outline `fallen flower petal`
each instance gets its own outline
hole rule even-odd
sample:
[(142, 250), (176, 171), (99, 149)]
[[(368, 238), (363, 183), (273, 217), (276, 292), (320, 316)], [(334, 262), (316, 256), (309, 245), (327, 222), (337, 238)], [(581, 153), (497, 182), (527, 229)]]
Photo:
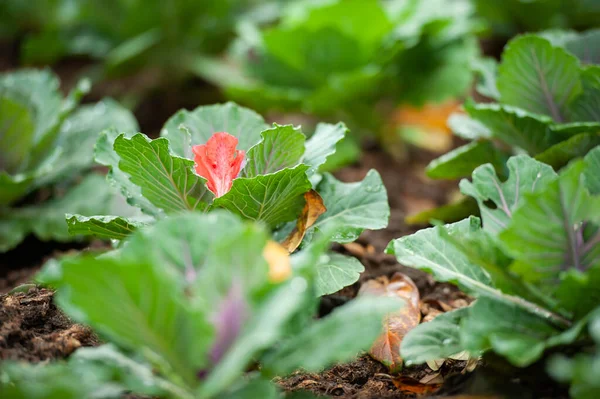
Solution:
[(206, 144), (193, 146), (192, 150), (194, 154), (195, 170), (197, 174), (207, 179), (207, 188), (214, 193), (216, 197), (220, 197), (227, 193), (232, 187), (233, 181), (238, 175), (241, 169), (245, 156), (245, 152), (240, 150), (235, 150), (238, 143), (237, 138), (225, 132), (218, 132), (213, 134)]

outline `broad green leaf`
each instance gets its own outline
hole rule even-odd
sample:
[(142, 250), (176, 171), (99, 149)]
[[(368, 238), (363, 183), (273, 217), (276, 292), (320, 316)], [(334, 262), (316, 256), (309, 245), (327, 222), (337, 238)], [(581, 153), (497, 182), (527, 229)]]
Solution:
[[(597, 377), (597, 368), (600, 363), (600, 352), (597, 347), (595, 351), (590, 349), (575, 356), (569, 357), (565, 355), (559, 354), (553, 356), (548, 363), (548, 371), (554, 378), (563, 383), (571, 383), (570, 392), (570, 397), (577, 399), (595, 399), (600, 393), (600, 384)], [(600, 312), (597, 308), (590, 316), (589, 329), (589, 335), (593, 338), (596, 343), (600, 342)]]
[(55, 161), (60, 157), (60, 150), (56, 149), (43, 164), (37, 169), (31, 172), (25, 173), (20, 173), (16, 175), (10, 175), (6, 170), (0, 170), (0, 205), (4, 206), (9, 205), (21, 198), (35, 188), (36, 179), (40, 176), (51, 172)]
[(63, 260), (60, 265), (60, 278), (55, 299), (57, 303), (69, 316), (82, 323), (90, 325), (99, 333), (122, 347), (137, 351), (153, 362), (158, 359), (167, 363), (170, 368), (188, 383), (195, 381), (197, 371), (207, 363), (206, 353), (213, 336), (213, 330), (204, 312), (197, 308), (193, 309), (184, 302), (174, 277), (162, 265), (139, 262), (128, 262), (116, 259), (83, 257)]
[(443, 359), (463, 351), (464, 347), (460, 339), (460, 323), (468, 314), (468, 308), (462, 308), (441, 314), (430, 321), (421, 324), (413, 329), (403, 338), (401, 346), (401, 356), (407, 364), (421, 364), (432, 360)]
[(65, 175), (72, 174), (90, 166), (93, 162), (94, 154), (94, 147), (102, 131), (111, 128), (115, 129), (121, 133), (126, 132), (137, 132), (138, 124), (131, 112), (112, 100), (104, 100), (95, 104), (81, 106), (66, 119), (62, 125), (58, 134), (56, 144), (62, 151), (61, 159), (56, 164), (49, 176), (43, 178), (43, 182)]
[(589, 30), (578, 34), (566, 41), (564, 46), (569, 52), (578, 57), (582, 64), (600, 64), (600, 53), (598, 50), (600, 47), (600, 29), (595, 29), (593, 30)]
[(558, 124), (554, 124), (550, 126), (550, 130), (562, 140), (565, 140), (582, 133), (592, 133), (600, 131), (600, 122), (589, 122), (573, 122)]
[(457, 148), (445, 154), (434, 160), (427, 166), (426, 171), (428, 177), (435, 179), (453, 179), (467, 177), (472, 173), (475, 168), (483, 164), (491, 162), (497, 170), (502, 171), (507, 155), (496, 147), (491, 141), (475, 141)]
[(60, 362), (42, 363), (33, 364), (24, 362), (4, 361), (0, 373), (0, 392), (3, 398), (20, 399), (111, 399), (119, 397), (127, 391), (125, 387), (114, 381), (113, 370), (109, 367), (105, 367), (89, 364), (81, 364)]
[[(507, 165), (509, 172), (509, 178), (503, 182), (498, 178), (494, 169), (491, 164), (482, 165), (473, 172), (472, 183), (465, 179), (460, 182), (461, 192), (476, 199), (479, 205), (481, 215), (483, 222), (484, 229), (493, 233), (497, 234), (505, 229), (511, 220), (513, 213), (522, 202), (524, 194), (544, 189), (547, 184), (555, 179), (557, 175), (550, 166), (537, 161), (525, 155), (521, 155), (509, 158)], [(492, 206), (488, 205), (488, 201), (493, 202)]]
[(470, 117), (463, 113), (453, 113), (448, 119), (447, 124), (453, 133), (455, 135), (464, 139), (469, 140), (487, 139), (491, 138), (491, 132), (486, 126), (479, 121)]
[(479, 75), (480, 79), (476, 87), (477, 91), (482, 95), (495, 100), (499, 100), (500, 96), (497, 86), (497, 81), (496, 83), (498, 65), (495, 59), (488, 57), (483, 58), (475, 58), (471, 64), (472, 69)]
[(424, 270), (433, 274), (437, 281), (456, 283), (468, 293), (488, 293), (494, 291), (490, 277), (481, 267), (472, 263), (464, 253), (448, 243), (439, 234), (439, 230), (444, 228), (449, 235), (459, 237), (471, 231), (479, 229), (479, 220), (470, 218), (444, 227), (439, 226), (421, 230), (414, 234), (394, 240), (388, 245), (386, 252), (395, 255), (399, 262), (404, 265)]
[[(341, 1), (337, 0), (318, 6), (308, 6), (304, 4), (286, 9), (283, 20), (285, 26), (301, 25), (309, 29), (329, 28), (339, 30), (350, 37), (359, 39), (364, 47), (376, 46), (393, 27), (388, 15), (380, 2), (373, 0), (347, 0)], [(365, 25), (364, 20), (371, 21)], [(331, 18), (331, 15), (336, 15), (336, 18)]]
[(293, 279), (279, 286), (267, 297), (263, 301), (262, 305), (256, 314), (254, 314), (250, 322), (245, 325), (241, 335), (233, 344), (222, 359), (209, 374), (207, 378), (197, 391), (200, 397), (211, 397), (224, 390), (237, 380), (253, 357), (274, 345), (284, 332), (284, 327), (289, 320), (301, 307), (307, 294), (308, 285), (306, 280), (300, 277), (294, 277)]
[[(337, 170), (341, 169), (342, 167), (350, 165), (358, 161), (361, 155), (362, 149), (356, 137), (346, 136), (337, 143), (335, 147), (335, 152), (328, 156), (326, 162), (319, 167), (318, 172), (323, 173), (328, 172), (332, 173)], [(318, 178), (320, 182), (321, 175), (312, 175), (312, 179)], [(308, 159), (304, 162), (309, 162)]]
[(258, 377), (248, 381), (245, 377), (225, 393), (220, 395), (219, 398), (224, 399), (255, 399), (259, 398), (264, 399), (279, 399), (280, 395), (275, 384), (267, 379)]
[(332, 314), (315, 322), (310, 326), (284, 342), (271, 353), (264, 358), (262, 364), (268, 370), (278, 375), (286, 375), (299, 368), (303, 369), (309, 372), (317, 372), (334, 363), (348, 360), (354, 357), (361, 351), (367, 349), (382, 331), (382, 322), (386, 314), (396, 311), (404, 305), (402, 301), (390, 298), (372, 297), (364, 297), (352, 301), (348, 304), (334, 310)]
[(469, 308), (468, 315), (462, 320), (460, 328), (461, 342), (465, 344), (465, 349), (473, 352), (484, 351), (492, 349), (497, 353), (505, 357), (513, 364), (519, 367), (524, 367), (538, 360), (542, 355), (546, 346), (545, 340), (561, 332), (545, 320), (513, 303), (485, 297), (479, 299)]
[(480, 268), (489, 274), (493, 286), (503, 293), (520, 297), (532, 302), (545, 304), (542, 298), (531, 293), (520, 280), (512, 275), (509, 270), (512, 263), (512, 258), (506, 255), (500, 244), (493, 234), (481, 228), (474, 228), (468, 231), (464, 231), (460, 234), (451, 235), (444, 229), (439, 229), (440, 236), (447, 244), (452, 246), (457, 250), (461, 252), (470, 263)]
[[(61, 109), (63, 105), (63, 99), (59, 89), (59, 79), (48, 69), (42, 70), (26, 69), (15, 72), (0, 74), (0, 95), (3, 99), (3, 108), (9, 105), (9, 109), (3, 109), (2, 117), (10, 117), (2, 122), (2, 130), (9, 128), (13, 123), (18, 122), (20, 118), (12, 121), (9, 114), (3, 114), (9, 110), (15, 117), (15, 106), (19, 108), (18, 114), (23, 117), (23, 107), (27, 109), (29, 122), (25, 122), (24, 128), (28, 126), (33, 127), (34, 131), (23, 130), (23, 136), (14, 136), (7, 130), (0, 141), (0, 153), (8, 154), (14, 150), (24, 155), (19, 149), (27, 148), (29, 156), (42, 141), (51, 140), (56, 134), (61, 115)], [(20, 160), (22, 164), (19, 171), (24, 171), (30, 163), (37, 163), (40, 159), (32, 159), (25, 157)], [(11, 140), (12, 136), (17, 140)], [(46, 154), (48, 149), (44, 149)]]
[(2, 156), (0, 163), (0, 169), (12, 172), (18, 171), (21, 164), (27, 157), (32, 144), (35, 126), (30, 110), (24, 105), (5, 95), (0, 98), (0, 153)]
[(418, 105), (423, 105), (428, 102), (440, 102), (462, 96), (468, 91), (473, 79), (473, 74), (468, 64), (478, 56), (478, 45), (475, 39), (467, 36), (441, 44), (431, 35), (423, 36), (417, 45), (400, 53), (396, 73), (400, 82), (397, 94), (398, 100)]
[[(226, 236), (220, 240), (215, 240), (206, 252), (205, 259), (193, 265), (195, 272), (187, 265), (185, 281), (193, 286), (189, 291), (191, 296), (204, 306), (211, 306), (224, 300), (233, 287), (240, 290), (243, 294), (246, 302), (251, 307), (255, 305), (255, 298), (263, 292), (266, 284), (269, 280), (269, 266), (265, 258), (264, 253), (268, 238), (267, 232), (257, 224), (247, 224), (240, 232), (233, 236)], [(227, 268), (223, 265), (232, 265)], [(235, 247), (235, 251), (230, 250)]]
[(583, 89), (583, 93), (572, 101), (569, 105), (569, 118), (575, 121), (595, 121), (600, 122), (600, 66), (590, 66), (583, 71), (581, 78)]
[[(214, 307), (229, 291), (235, 280), (243, 284), (242, 289), (243, 293), (252, 293), (257, 289), (263, 288), (268, 275), (268, 266), (262, 254), (268, 238), (267, 233), (258, 225), (245, 223), (230, 213), (220, 209), (207, 214), (189, 212), (162, 219), (154, 225), (137, 231), (120, 251), (123, 258), (132, 261), (146, 260), (158, 264), (177, 278), (181, 292), (185, 291), (188, 297)], [(230, 251), (233, 246), (236, 250)]]
[(126, 238), (137, 229), (148, 224), (134, 219), (116, 216), (89, 216), (66, 214), (69, 235), (89, 235), (100, 238), (122, 240)]
[(59, 81), (49, 70), (40, 71), (27, 69), (15, 72), (0, 74), (0, 206), (9, 204), (16, 201), (35, 189), (47, 184), (55, 183), (60, 174), (67, 170), (71, 175), (80, 172), (82, 165), (70, 165), (70, 157), (77, 157), (82, 154), (80, 159), (85, 159), (85, 167), (92, 162), (88, 152), (93, 148), (93, 142), (75, 146), (76, 150), (60, 141), (60, 128), (68, 125), (62, 122), (76, 106), (79, 100), (89, 87), (87, 79), (77, 85), (64, 101), (58, 89)]
[(314, 133), (306, 142), (306, 150), (302, 162), (312, 167), (308, 170), (309, 175), (318, 171), (320, 166), (326, 163), (329, 157), (335, 153), (337, 144), (345, 137), (348, 132), (347, 127), (341, 121), (336, 124), (320, 123), (318, 124)]
[(304, 193), (312, 188), (306, 174), (308, 165), (299, 165), (292, 169), (284, 169), (275, 173), (248, 178), (238, 178), (234, 180), (231, 190), (224, 195), (214, 200), (214, 206), (225, 208), (241, 216), (246, 219), (263, 221), (269, 226), (274, 227), (282, 223), (294, 220), (300, 213), (304, 205)]
[(49, 200), (41, 205), (24, 207), (6, 210), (7, 214), (0, 212), (0, 253), (12, 248), (22, 241), (27, 235), (33, 233), (41, 240), (69, 241), (75, 238), (69, 234), (65, 220), (65, 214), (69, 212), (76, 212), (87, 215), (110, 213), (114, 198), (114, 194), (102, 176), (95, 174), (90, 174), (79, 184), (71, 189), (62, 197)]
[(331, 239), (336, 242), (344, 243), (354, 241), (364, 229), (381, 229), (387, 226), (390, 213), (386, 190), (379, 174), (374, 170), (370, 170), (361, 182), (351, 183), (342, 183), (329, 174), (325, 174), (317, 189), (322, 198), (327, 209), (325, 213), (318, 218), (316, 223), (310, 229), (314, 231), (321, 230), (327, 230), (332, 226), (338, 226), (342, 228)]
[(598, 233), (592, 237), (584, 237), (585, 221), (600, 221), (600, 197), (592, 197), (585, 187), (583, 172), (586, 164), (581, 160), (572, 164), (560, 174), (559, 178), (547, 184), (546, 188), (531, 194), (526, 194), (523, 203), (513, 214), (511, 223), (499, 236), (509, 253), (519, 261), (513, 268), (528, 280), (533, 281), (554, 280), (560, 272), (572, 268), (584, 270), (600, 261), (600, 253), (595, 250), (598, 246)]
[(205, 144), (212, 135), (217, 132), (226, 132), (238, 138), (239, 142), (237, 148), (243, 150), (247, 150), (260, 141), (260, 133), (269, 128), (260, 115), (253, 111), (231, 102), (227, 103), (198, 107), (192, 111), (182, 110), (169, 119), (161, 131), (161, 136), (169, 139), (171, 152), (179, 157), (191, 158), (191, 145)]
[(120, 156), (119, 169), (130, 176), (130, 181), (141, 188), (142, 194), (153, 204), (167, 213), (172, 213), (187, 210), (205, 210), (214, 196), (206, 187), (205, 180), (193, 172), (193, 161), (171, 155), (169, 151), (169, 141), (163, 137), (152, 141), (142, 134), (137, 134), (129, 139), (122, 135), (116, 138), (114, 145), (115, 152)]
[(299, 163), (305, 151), (305, 136), (300, 129), (289, 125), (282, 126), (275, 124), (273, 128), (265, 130), (261, 133), (262, 141), (249, 149), (246, 155), (247, 163), (243, 170), (243, 176), (251, 178), (260, 175), (264, 175), (277, 172), (282, 169), (294, 167)]
[(505, 104), (515, 106), (534, 113), (549, 115), (557, 122), (562, 122), (566, 121), (568, 110), (567, 106), (569, 101), (581, 91), (579, 60), (561, 48), (553, 47), (551, 43), (545, 39), (531, 35), (524, 35), (513, 40), (509, 43), (504, 51), (497, 81), (501, 102)]
[(69, 365), (73, 367), (85, 368), (93, 365), (99, 368), (102, 367), (112, 371), (113, 378), (118, 378), (118, 382), (125, 390), (141, 394), (157, 396), (167, 395), (167, 391), (173, 394), (180, 394), (182, 389), (155, 375), (149, 364), (143, 363), (122, 353), (112, 344), (104, 344), (96, 347), (88, 347), (80, 348), (69, 357)]
[[(268, 77), (265, 70), (260, 71), (255, 67), (254, 72), (274, 86), (281, 86), (283, 82), (286, 86), (306, 88), (317, 88), (326, 84), (333, 74), (350, 73), (365, 65), (374, 50), (359, 47), (358, 39), (328, 27), (320, 27), (316, 29), (311, 29), (304, 26), (294, 27), (278, 28), (267, 30), (263, 36), (264, 45), (270, 57), (275, 57), (276, 62), (283, 63), (290, 72), (283, 74)], [(330, 102), (335, 102), (340, 100), (333, 97)], [(347, 51), (352, 48), (355, 50), (352, 54)], [(310, 70), (304, 69), (309, 65), (313, 66)]]
[(555, 293), (557, 300), (562, 308), (570, 312), (575, 320), (580, 320), (600, 304), (600, 269), (599, 265), (595, 265), (587, 271), (583, 272), (576, 270), (569, 270), (561, 276), (561, 282)]
[(535, 156), (535, 159), (551, 166), (556, 170), (561, 168), (574, 158), (585, 156), (588, 152), (600, 144), (600, 130), (596, 133), (584, 133), (578, 134), (570, 138), (551, 147), (542, 153)]
[(321, 256), (316, 266), (317, 273), (316, 282), (316, 292), (317, 296), (321, 296), (334, 293), (354, 283), (359, 279), (360, 273), (364, 272), (364, 266), (356, 258), (335, 253), (330, 253)]
[(584, 171), (585, 185), (589, 192), (594, 195), (600, 194), (600, 145), (591, 150), (585, 157), (586, 168)]
[[(101, 133), (95, 147), (95, 159), (98, 163), (106, 166), (110, 168), (107, 179), (110, 185), (114, 187), (123, 194), (129, 204), (139, 208), (145, 213), (157, 217), (164, 215), (164, 211), (160, 209), (143, 196), (141, 187), (132, 183), (128, 175), (119, 168), (120, 156), (114, 151), (114, 141), (122, 134), (114, 129), (108, 129)], [(129, 138), (134, 135), (126, 132), (123, 136)]]
[(529, 113), (518, 108), (496, 104), (472, 104), (466, 103), (465, 108), (470, 116), (487, 127), (491, 133), (491, 137), (496, 138), (512, 146), (522, 148), (530, 154), (534, 155), (543, 151), (560, 141), (560, 138), (553, 135), (549, 128), (552, 121), (549, 118)]

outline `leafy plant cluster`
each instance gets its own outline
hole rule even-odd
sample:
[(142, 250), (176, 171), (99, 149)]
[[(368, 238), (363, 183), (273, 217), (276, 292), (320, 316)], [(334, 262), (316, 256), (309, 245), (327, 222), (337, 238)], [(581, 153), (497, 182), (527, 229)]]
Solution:
[(102, 61), (108, 75), (122, 75), (146, 69), (158, 68), (162, 73), (167, 72), (171, 80), (183, 77), (187, 72), (187, 59), (196, 55), (213, 55), (222, 52), (235, 35), (234, 29), (236, 20), (253, 5), (256, 1), (209, 0), (200, 2), (187, 0), (179, 0), (172, 2), (148, 2), (137, 0), (111, 0), (101, 4), (92, 0), (73, 1), (69, 0), (27, 2), (8, 0), (3, 5), (7, 27), (16, 22), (24, 26), (13, 26), (12, 34), (26, 33), (21, 56), (24, 63), (51, 64), (67, 56), (86, 56)]
[[(28, 234), (32, 232), (42, 239), (66, 240), (70, 238), (62, 217), (65, 212), (77, 212), (88, 215), (111, 210), (113, 195), (102, 182), (102, 175), (90, 174), (81, 180), (81, 175), (91, 169), (93, 162), (93, 148), (99, 132), (112, 126), (124, 131), (134, 131), (138, 129), (136, 120), (131, 113), (112, 100), (106, 99), (94, 104), (78, 106), (79, 101), (89, 88), (89, 81), (82, 81), (65, 99), (60, 92), (58, 79), (49, 70), (20, 70), (22, 71), (0, 74), (0, 251), (5, 251), (15, 246)], [(78, 186), (73, 184), (80, 180)]]
[(427, 175), (433, 178), (451, 179), (469, 176), (478, 165), (491, 162), (499, 173), (506, 175), (506, 159), (513, 154), (526, 153), (556, 168), (562, 167), (570, 160), (585, 153), (600, 143), (597, 133), (600, 129), (600, 116), (597, 105), (600, 100), (600, 60), (597, 56), (600, 45), (600, 31), (595, 30), (582, 33), (551, 31), (540, 35), (527, 34), (511, 40), (504, 50), (501, 63), (497, 65), (489, 58), (483, 65), (482, 82), (477, 86), (480, 93), (496, 101), (491, 103), (467, 101), (464, 106), (466, 114), (454, 114), (448, 123), (456, 135), (471, 142), (433, 161), (427, 168)]
[[(343, 243), (354, 241), (364, 229), (379, 229), (387, 226), (389, 211), (386, 191), (378, 173), (372, 169), (361, 182), (351, 183), (340, 182), (328, 173), (320, 173), (319, 169), (336, 150), (336, 145), (345, 135), (348, 129), (342, 124), (319, 124), (314, 133), (308, 140), (299, 128), (291, 125), (267, 125), (261, 116), (250, 110), (231, 103), (199, 107), (192, 111), (181, 111), (167, 121), (158, 139), (152, 140), (140, 133), (119, 134), (114, 129), (103, 132), (97, 142), (95, 157), (97, 162), (110, 168), (107, 181), (121, 192), (129, 204), (139, 208), (143, 214), (135, 217), (67, 215), (68, 229), (73, 234), (93, 235), (105, 239), (124, 240), (133, 230), (185, 211), (211, 212), (217, 209), (225, 209), (245, 219), (262, 222), (270, 229), (277, 240), (282, 242), (290, 252), (310, 242), (316, 233), (337, 226), (332, 236), (333, 241)], [(246, 152), (246, 163), (232, 183), (228, 192), (218, 197), (207, 187), (207, 180), (195, 173), (192, 158), (192, 144), (207, 143), (215, 132), (225, 131), (238, 139), (238, 149)], [(356, 281), (363, 267), (356, 259), (339, 254), (332, 254), (319, 263), (319, 294), (332, 293)]]
[[(195, 74), (221, 87), (229, 98), (261, 110), (272, 108), (309, 112), (330, 116), (341, 107), (347, 111), (347, 116), (356, 116), (360, 126), (367, 127), (374, 121), (381, 125), (382, 115), (373, 114), (372, 105), (383, 102), (404, 102), (420, 106), (427, 102), (438, 102), (464, 94), (471, 82), (471, 71), (464, 67), (465, 60), (476, 57), (478, 50), (475, 34), (479, 25), (473, 16), (474, 9), (469, 0), (458, 0), (448, 4), (442, 0), (335, 0), (303, 1), (210, 0), (199, 2), (191, 0), (149, 4), (140, 0), (114, 0), (101, 4), (92, 0), (29, 1), (9, 0), (0, 5), (1, 14), (6, 16), (5, 35), (27, 32), (20, 52), (24, 63), (49, 64), (69, 56), (86, 56), (99, 61), (103, 68), (87, 71), (93, 76), (103, 78), (143, 72), (158, 72), (159, 84), (167, 86)], [(19, 20), (23, 26), (13, 26)]]
[(583, 353), (571, 361), (561, 357), (554, 360), (552, 370), (562, 380), (573, 380), (572, 395), (578, 398), (592, 397), (582, 393), (592, 388), (597, 396), (597, 386), (580, 367), (594, 361), (583, 354), (596, 346), (589, 338), (596, 336), (595, 325), (600, 309), (600, 237), (598, 227), (600, 215), (600, 147), (596, 147), (582, 159), (574, 160), (557, 174), (550, 166), (525, 155), (517, 155), (508, 160), (509, 178), (503, 182), (497, 175), (492, 164), (482, 165), (473, 171), (472, 181), (463, 180), (460, 185), (463, 192), (477, 200), (482, 218), (471, 217), (457, 223), (433, 227), (393, 241), (388, 248), (401, 263), (428, 271), (439, 281), (450, 281), (478, 299), (472, 306), (447, 313), (412, 330), (402, 342), (401, 354), (406, 361), (417, 363), (447, 357), (465, 350), (473, 356), (492, 350), (517, 366), (527, 366), (541, 359), (546, 350), (560, 351), (566, 347), (577, 348)]
[(348, 115), (367, 121), (373, 116), (372, 105), (387, 99), (395, 104), (401, 101), (421, 106), (426, 102), (437, 102), (464, 94), (471, 80), (471, 73), (464, 63), (477, 55), (477, 44), (473, 34), (477, 27), (469, 1), (444, 2), (436, 0), (417, 1), (337, 0), (316, 2), (301, 2), (287, 8), (276, 25), (261, 29), (248, 23), (242, 27), (242, 34), (230, 51), (231, 58), (243, 67), (242, 75), (235, 79), (213, 79), (224, 86), (228, 95), (238, 101), (251, 104), (258, 109), (272, 108), (302, 110), (319, 114), (330, 114), (340, 109), (348, 111)]
[[(315, 371), (332, 363), (350, 358), (358, 351), (367, 348), (380, 332), (382, 316), (402, 305), (392, 299), (368, 297), (358, 299), (319, 320), (312, 319), (318, 305), (315, 285), (318, 275), (315, 266), (328, 244), (328, 233), (321, 236), (305, 251), (290, 258), (286, 251), (270, 239), (270, 231), (258, 223), (243, 221), (228, 211), (220, 210), (206, 214), (188, 211), (159, 221), (132, 234), (122, 248), (97, 256), (83, 255), (50, 262), (38, 279), (57, 288), (55, 301), (73, 319), (91, 326), (112, 344), (78, 350), (68, 361), (42, 366), (26, 366), (5, 362), (1, 374), (3, 395), (13, 398), (115, 398), (126, 392), (169, 398), (280, 398), (270, 379), (277, 375), (285, 375), (298, 368)], [(258, 361), (260, 368), (252, 367)]]
[(460, 181), (460, 191), (477, 204), (481, 218), (471, 217), (452, 224), (440, 225), (394, 241), (387, 249), (402, 263), (428, 271), (439, 281), (450, 281), (478, 299), (472, 306), (445, 314), (412, 330), (403, 341), (401, 355), (409, 362), (419, 363), (447, 357), (467, 350), (473, 357), (492, 350), (516, 366), (524, 367), (550, 356), (548, 371), (560, 381), (570, 382), (573, 398), (597, 397), (598, 387), (589, 368), (594, 364), (596, 328), (600, 295), (600, 239), (598, 234), (600, 154), (598, 102), (600, 98), (597, 31), (579, 33), (552, 31), (534, 35), (523, 35), (512, 40), (505, 49), (499, 67), (489, 60), (482, 65), (479, 92), (496, 101), (491, 103), (467, 101), (464, 107), (467, 114), (456, 114), (448, 121), (455, 133), (472, 142), (433, 161), (428, 168), (429, 176), (439, 178), (456, 178), (471, 174), (472, 180)]
[[(81, 254), (47, 262), (37, 281), (56, 289), (56, 304), (74, 320), (89, 325), (111, 344), (79, 351), (66, 362), (35, 366), (5, 362), (0, 373), (1, 396), (29, 398), (116, 398), (127, 392), (174, 398), (247, 397), (280, 397), (270, 378), (301, 368), (314, 371), (368, 348), (380, 332), (382, 316), (402, 305), (395, 301), (365, 296), (315, 322), (319, 296), (336, 291), (356, 281), (363, 267), (357, 259), (328, 251), (330, 241), (345, 243), (355, 240), (364, 229), (384, 228), (390, 215), (386, 192), (378, 173), (371, 170), (360, 183), (343, 183), (321, 170), (347, 132), (345, 124), (319, 124), (309, 139), (294, 125), (267, 125), (259, 114), (230, 102), (177, 113), (163, 126), (161, 137), (153, 140), (140, 133), (132, 116), (112, 102), (83, 106), (71, 118), (57, 112), (46, 99), (31, 95), (28, 80), (14, 82), (8, 79), (3, 108), (7, 162), (6, 180), (14, 184), (1, 187), (10, 201), (39, 187), (38, 183), (63, 179), (89, 171), (92, 158), (109, 169), (106, 179), (92, 173), (72, 189), (92, 213), (66, 215), (69, 234), (90, 235), (113, 240), (116, 249), (98, 254)], [(93, 212), (109, 212), (114, 190), (122, 193), (122, 201), (141, 211), (131, 216), (94, 216)], [(58, 207), (49, 201), (41, 206), (54, 218), (79, 210), (67, 193)], [(38, 127), (59, 137), (40, 148), (28, 142), (12, 147), (35, 136), (22, 133)], [(32, 147), (51, 150), (46, 167), (28, 169)], [(226, 166), (230, 181), (216, 191), (214, 182), (223, 175), (199, 175), (200, 162), (211, 171)], [(13, 210), (3, 222), (9, 239), (21, 213)], [(221, 145), (236, 143), (237, 162), (223, 155)], [(31, 226), (46, 226), (39, 213), (31, 213)], [(23, 193), (14, 190), (21, 181), (32, 182)], [(56, 99), (74, 108), (74, 94), (68, 100)], [(31, 76), (48, 77), (48, 72), (30, 72)], [(7, 89), (30, 94), (23, 99)], [(52, 130), (41, 123), (53, 120)], [(208, 144), (216, 139), (216, 150)], [(323, 335), (336, 339), (323, 341)], [(23, 75), (9, 75), (15, 80)]]

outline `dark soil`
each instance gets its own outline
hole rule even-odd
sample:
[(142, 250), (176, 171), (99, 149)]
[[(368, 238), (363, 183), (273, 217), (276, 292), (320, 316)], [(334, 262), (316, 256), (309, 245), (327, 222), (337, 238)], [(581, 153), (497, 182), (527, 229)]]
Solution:
[(32, 362), (38, 362), (44, 360), (65, 358), (79, 347), (96, 345), (100, 342), (90, 329), (79, 324), (75, 324), (58, 309), (52, 302), (53, 292), (45, 289), (32, 288), (27, 293), (18, 293), (11, 295), (0, 295), (0, 360), (24, 360)]

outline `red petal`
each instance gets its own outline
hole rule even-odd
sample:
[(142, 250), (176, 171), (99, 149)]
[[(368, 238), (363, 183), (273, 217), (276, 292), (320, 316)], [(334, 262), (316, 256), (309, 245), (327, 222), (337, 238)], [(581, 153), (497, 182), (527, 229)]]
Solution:
[(222, 196), (231, 189), (233, 179), (235, 179), (239, 173), (245, 156), (245, 152), (240, 150), (236, 150), (236, 145), (239, 143), (237, 138), (225, 132), (219, 132), (212, 135), (205, 145), (197, 145), (192, 148), (195, 155), (194, 159), (197, 174), (207, 179), (207, 187), (218, 197)]

